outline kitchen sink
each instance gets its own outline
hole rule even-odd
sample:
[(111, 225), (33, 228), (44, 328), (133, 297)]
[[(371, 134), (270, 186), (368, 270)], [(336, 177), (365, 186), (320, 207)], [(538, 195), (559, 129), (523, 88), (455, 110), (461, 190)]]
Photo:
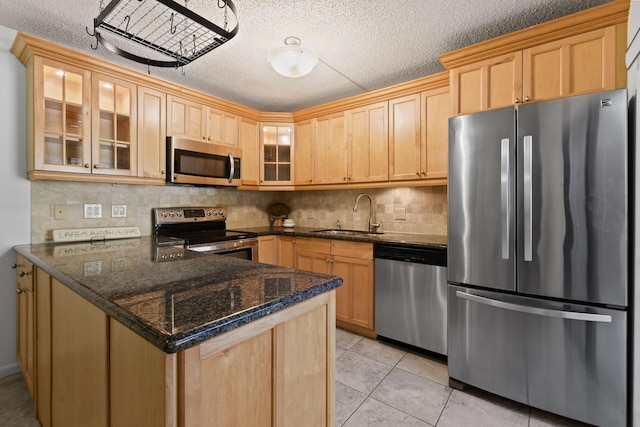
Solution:
[(371, 232), (364, 230), (359, 230), (337, 229), (325, 229), (321, 230), (316, 230), (312, 232), (325, 235), (346, 236), (372, 236), (384, 234), (383, 232)]

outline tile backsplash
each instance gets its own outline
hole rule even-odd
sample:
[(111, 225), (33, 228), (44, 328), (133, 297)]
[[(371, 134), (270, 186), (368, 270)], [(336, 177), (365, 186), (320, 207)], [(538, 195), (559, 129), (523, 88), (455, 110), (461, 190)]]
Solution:
[[(34, 181), (31, 186), (32, 196), (32, 243), (52, 241), (52, 229), (125, 226), (139, 226), (142, 235), (152, 235), (151, 208), (173, 206), (221, 206), (228, 210), (227, 228), (269, 226), (268, 206), (276, 202), (283, 202), (291, 208), (290, 216), (298, 226), (329, 228), (335, 227), (338, 220), (343, 228), (364, 229), (368, 228), (369, 204), (368, 198), (361, 198), (357, 212), (352, 212), (357, 195), (365, 191), (373, 197), (376, 221), (382, 221), (381, 231), (441, 235), (447, 235), (447, 209), (446, 186), (356, 190), (336, 190), (281, 192), (242, 191), (232, 188), (128, 185), (47, 181)], [(87, 203), (102, 203), (102, 219), (83, 219), (83, 206)], [(123, 218), (111, 218), (111, 205), (127, 205), (127, 216)], [(66, 205), (66, 219), (54, 220), (54, 205)]]

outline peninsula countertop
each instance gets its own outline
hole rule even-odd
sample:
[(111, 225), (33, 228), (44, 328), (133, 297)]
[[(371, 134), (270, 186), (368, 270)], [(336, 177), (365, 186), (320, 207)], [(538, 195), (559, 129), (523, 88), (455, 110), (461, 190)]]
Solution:
[(156, 262), (155, 257), (158, 241), (152, 235), (131, 239), (63, 244), (57, 243), (28, 244), (16, 246), (15, 251), (65, 285), (166, 353), (175, 353), (307, 299), (336, 288), (342, 284), (341, 278), (222, 256), (188, 251), (180, 259), (167, 262)]

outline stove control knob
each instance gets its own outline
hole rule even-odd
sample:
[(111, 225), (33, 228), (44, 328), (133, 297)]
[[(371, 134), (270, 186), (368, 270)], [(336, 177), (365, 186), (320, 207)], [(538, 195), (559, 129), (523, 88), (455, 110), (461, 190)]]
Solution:
[(175, 215), (175, 214), (172, 210), (169, 214), (169, 216), (173, 218)]
[(182, 215), (182, 214), (179, 210), (176, 214), (177, 217), (181, 217)]
[(162, 218), (166, 218), (167, 217), (167, 213), (165, 212), (161, 212), (161, 216)]
[(207, 211), (207, 216), (210, 216), (215, 215), (215, 211)]

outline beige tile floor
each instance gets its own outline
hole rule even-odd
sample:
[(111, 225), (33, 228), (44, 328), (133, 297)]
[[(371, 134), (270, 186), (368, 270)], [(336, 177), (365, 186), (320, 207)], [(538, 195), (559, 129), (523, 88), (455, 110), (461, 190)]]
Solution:
[[(443, 362), (410, 352), (400, 348), (338, 329), (336, 343), (336, 427), (413, 426), (460, 427), (515, 427), (584, 426), (578, 423), (521, 405), (480, 391), (467, 389), (463, 392), (448, 387), (447, 367)], [(41, 425), (35, 420), (34, 403), (20, 374), (0, 379), (0, 427), (35, 427)]]
[(563, 418), (480, 391), (467, 388), (462, 392), (448, 387), (447, 365), (443, 362), (381, 342), (338, 329), (336, 345), (336, 425), (346, 427), (400, 426), (475, 427), (515, 427), (584, 426), (584, 424)]

